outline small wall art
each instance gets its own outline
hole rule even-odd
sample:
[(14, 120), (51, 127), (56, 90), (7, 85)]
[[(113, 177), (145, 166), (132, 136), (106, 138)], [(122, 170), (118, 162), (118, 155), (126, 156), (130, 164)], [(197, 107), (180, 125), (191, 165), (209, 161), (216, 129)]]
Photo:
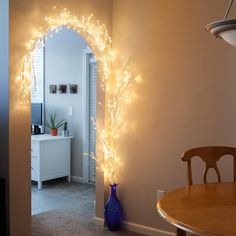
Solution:
[(65, 84), (60, 84), (59, 87), (59, 93), (64, 94), (68, 93), (67, 92), (67, 85)]
[(56, 94), (57, 92), (57, 85), (49, 85), (49, 90), (51, 94)]
[(69, 89), (71, 94), (77, 94), (78, 90), (77, 92), (77, 84), (69, 84)]

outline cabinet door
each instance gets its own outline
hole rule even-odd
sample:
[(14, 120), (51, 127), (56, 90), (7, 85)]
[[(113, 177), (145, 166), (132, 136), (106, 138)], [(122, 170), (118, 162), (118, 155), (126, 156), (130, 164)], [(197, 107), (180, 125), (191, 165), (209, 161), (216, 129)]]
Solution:
[(31, 145), (31, 180), (38, 181), (40, 176), (39, 173), (39, 163), (40, 165), (39, 160), (40, 152), (39, 143), (37, 142), (33, 142), (32, 140)]
[(35, 157), (39, 157), (39, 143), (37, 142), (31, 142), (31, 157), (34, 156)]
[(39, 179), (39, 157), (31, 156), (31, 180), (38, 181)]
[(62, 140), (53, 140), (41, 143), (40, 154), (40, 168), (41, 180), (47, 180), (51, 179), (70, 175), (70, 140), (68, 139), (64, 139)]

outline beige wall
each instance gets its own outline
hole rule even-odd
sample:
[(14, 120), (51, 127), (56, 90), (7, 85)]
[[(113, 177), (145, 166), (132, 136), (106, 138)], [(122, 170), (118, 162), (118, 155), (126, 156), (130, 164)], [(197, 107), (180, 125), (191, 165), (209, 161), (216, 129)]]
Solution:
[[(30, 235), (30, 214), (31, 216), (30, 207), (30, 137), (30, 113), (29, 106), (19, 105), (16, 103), (17, 99), (16, 90), (17, 92), (17, 86), (15, 81), (16, 73), (19, 71), (20, 61), (25, 52), (25, 44), (32, 36), (32, 32), (33, 26), (39, 26), (44, 23), (44, 17), (51, 14), (55, 4), (58, 8), (66, 8), (79, 17), (83, 15), (88, 16), (93, 13), (96, 19), (98, 19), (106, 25), (110, 35), (111, 31), (112, 0), (53, 0), (55, 1), (47, 0), (42, 1), (36, 0), (10, 0), (10, 68), (11, 93), (10, 94), (10, 198), (11, 236), (17, 236), (22, 235), (26, 236)], [(97, 183), (97, 187), (101, 191), (96, 195), (100, 198), (97, 200), (98, 208), (102, 213), (103, 205), (103, 179), (101, 175)], [(98, 112), (98, 118), (102, 119), (102, 112)], [(102, 98), (102, 93), (98, 95)]]
[[(141, 74), (143, 79), (137, 90), (138, 98), (129, 109), (127, 120), (130, 125), (121, 140), (120, 147), (120, 152), (123, 163), (120, 175), (118, 191), (126, 213), (126, 220), (136, 223), (158, 228), (170, 229), (158, 216), (155, 208), (156, 200), (156, 189), (169, 190), (185, 184), (185, 166), (180, 160), (181, 153), (187, 148), (203, 145), (229, 145), (236, 146), (236, 114), (235, 110), (236, 100), (235, 92), (236, 86), (235, 73), (236, 49), (219, 40), (214, 38), (204, 31), (205, 24), (212, 20), (220, 18), (224, 13), (227, 3), (220, 0), (197, 0), (193, 1), (183, 0), (114, 0), (113, 11), (113, 45), (122, 54), (128, 58), (131, 69), (135, 74)], [(25, 1), (11, 0), (10, 12), (11, 16), (11, 92), (10, 131), (10, 157), (11, 231), (11, 235), (29, 235), (30, 229), (30, 158), (29, 107), (20, 106), (16, 105), (16, 93), (15, 74), (19, 65), (19, 61), (24, 53), (24, 43), (29, 39), (33, 25), (40, 25), (44, 16), (49, 14), (54, 4), (64, 5), (76, 15), (93, 13), (96, 17), (106, 24), (111, 32), (112, 0), (85, 0)], [(102, 175), (98, 171), (97, 186), (97, 216), (103, 217), (103, 196), (104, 192)], [(230, 169), (230, 163), (225, 167)]]
[[(120, 53), (128, 57), (131, 69), (137, 74), (141, 73), (143, 82), (138, 85), (137, 91), (138, 97), (128, 110), (127, 120), (130, 125), (123, 137), (120, 146), (120, 152), (124, 166), (120, 175), (119, 188), (120, 197), (125, 209), (127, 220), (133, 222), (157, 228), (168, 229), (167, 225), (160, 219), (155, 209), (157, 189), (162, 189), (166, 191), (185, 184), (185, 166), (180, 159), (181, 152), (189, 148), (204, 145), (225, 145), (236, 146), (236, 63), (236, 49), (219, 39), (216, 39), (204, 30), (204, 26), (211, 21), (222, 18), (227, 7), (228, 1), (216, 0), (197, 0), (193, 1), (185, 0), (113, 0), (113, 46)], [(232, 164), (228, 162), (223, 171), (227, 173)], [(196, 174), (198, 180), (200, 174)]]

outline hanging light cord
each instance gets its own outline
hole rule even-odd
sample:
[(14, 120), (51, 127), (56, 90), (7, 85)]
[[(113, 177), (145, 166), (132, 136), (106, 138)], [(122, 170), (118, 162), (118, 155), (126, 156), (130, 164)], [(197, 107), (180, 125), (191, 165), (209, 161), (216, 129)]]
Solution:
[(227, 18), (231, 8), (234, 1), (235, 0), (231, 0), (229, 4), (228, 8), (225, 15), (224, 20), (228, 19)]

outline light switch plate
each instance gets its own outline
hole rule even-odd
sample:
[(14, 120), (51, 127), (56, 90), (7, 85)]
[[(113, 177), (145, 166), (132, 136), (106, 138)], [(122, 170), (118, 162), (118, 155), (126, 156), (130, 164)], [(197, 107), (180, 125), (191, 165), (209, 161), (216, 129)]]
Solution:
[(73, 107), (72, 106), (68, 106), (68, 115), (71, 116), (73, 115)]

